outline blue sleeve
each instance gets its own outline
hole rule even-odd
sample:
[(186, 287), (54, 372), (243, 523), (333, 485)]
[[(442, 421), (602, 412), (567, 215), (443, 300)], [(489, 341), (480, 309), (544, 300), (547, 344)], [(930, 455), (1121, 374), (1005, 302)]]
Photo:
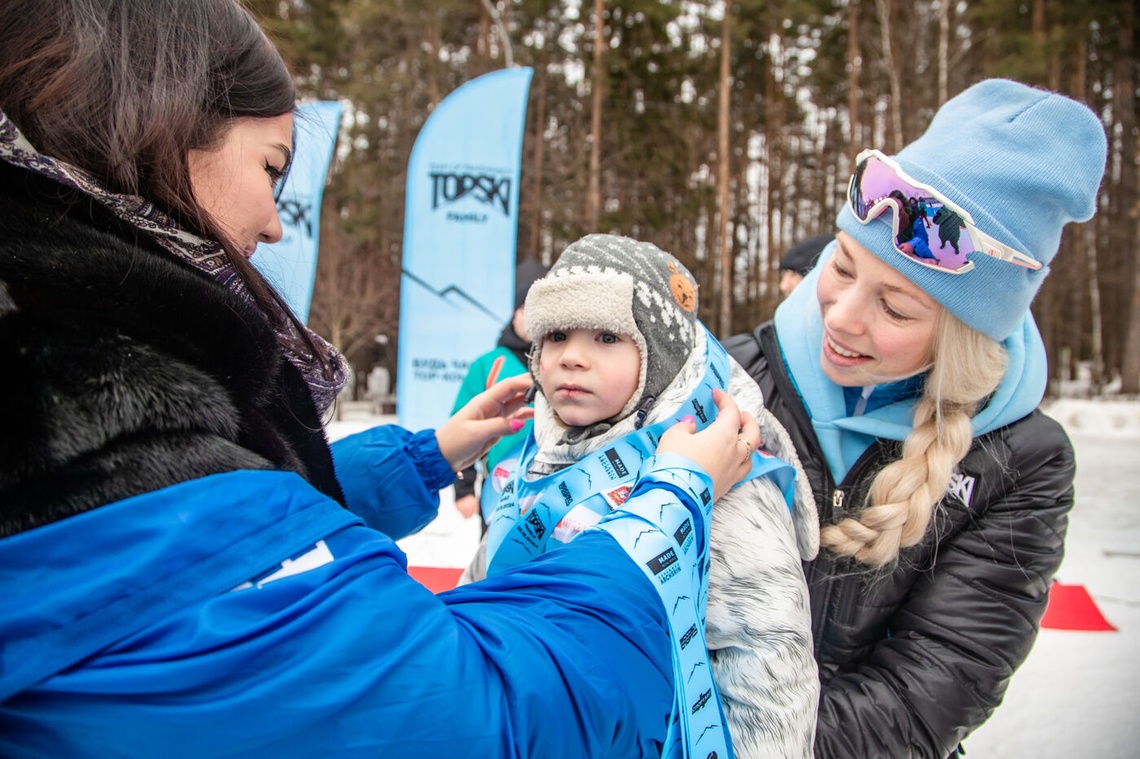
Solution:
[(11, 699), (0, 708), (0, 717), (37, 725), (38, 732), (21, 734), (13, 756), (74, 755), (315, 757), (529, 757), (555, 759), (658, 757), (673, 697), (671, 654), (664, 610), (648, 579), (607, 534), (588, 534), (504, 575), (435, 596), (406, 575), (402, 555), (389, 538), (359, 525), (331, 534), (326, 541), (335, 561), (290, 577), (211, 598), (100, 653), (96, 660), (42, 682), (32, 697)]
[(367, 525), (396, 539), (415, 533), (432, 521), (438, 512), (440, 490), (454, 482), (455, 476), (440, 451), (432, 429), (414, 433), (395, 425), (375, 427), (339, 440), (331, 446), (337, 476), (345, 496), (347, 508), (362, 518)]
[[(594, 757), (659, 757), (673, 698), (673, 675), (668, 622), (659, 596), (640, 569), (610, 536), (599, 532), (580, 535), (572, 544), (561, 546), (517, 568), (440, 595), (461, 628), (480, 641), (484, 663), (501, 677), (489, 689), (484, 682), (467, 686), (476, 699), (498, 707), (482, 716), (508, 731), (485, 744), (485, 749), (462, 754), (473, 756)], [(535, 715), (527, 705), (544, 704), (543, 715)]]

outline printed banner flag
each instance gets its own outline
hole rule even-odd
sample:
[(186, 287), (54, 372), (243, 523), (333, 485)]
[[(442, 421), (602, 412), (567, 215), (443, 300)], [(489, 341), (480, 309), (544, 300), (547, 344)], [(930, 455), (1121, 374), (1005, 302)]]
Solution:
[(512, 315), (523, 132), (531, 68), (519, 67), (488, 73), (463, 85), (446, 97), (428, 118), (416, 140), (408, 164), (397, 367), (397, 412), (401, 425), (413, 430), (438, 427), (447, 419), (468, 366), (473, 359), (495, 347), (499, 334)]
[(300, 321), (304, 324), (308, 319), (316, 270), (319, 241), (320, 207), (329, 166), (332, 159), (341, 120), (342, 108), (340, 102), (313, 102), (299, 105), (295, 117), (294, 140), (292, 164), (278, 200), (278, 210), (283, 228), (283, 239), (276, 243), (261, 246), (252, 261), (261, 273), (271, 282)]

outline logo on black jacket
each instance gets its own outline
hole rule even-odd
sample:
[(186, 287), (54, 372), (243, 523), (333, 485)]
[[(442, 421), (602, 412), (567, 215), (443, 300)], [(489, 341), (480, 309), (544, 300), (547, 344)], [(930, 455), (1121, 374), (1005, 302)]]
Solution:
[(954, 497), (969, 510), (971, 504), (972, 493), (976, 482), (975, 477), (956, 472), (951, 475), (945, 495)]

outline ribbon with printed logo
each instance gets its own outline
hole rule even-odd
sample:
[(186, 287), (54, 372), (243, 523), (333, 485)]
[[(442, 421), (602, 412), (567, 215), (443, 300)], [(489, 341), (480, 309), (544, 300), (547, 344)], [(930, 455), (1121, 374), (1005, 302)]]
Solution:
[[(702, 483), (697, 473), (671, 469), (655, 473), (640, 483), (635, 494), (623, 508), (606, 517), (595, 528), (609, 533), (641, 569), (660, 596), (669, 621), (675, 693), (662, 756), (669, 759), (687, 759), (693, 757), (733, 757), (731, 739), (718, 691), (714, 682), (706, 646), (704, 614), (708, 571), (708, 526), (711, 522), (711, 482)], [(679, 489), (698, 493), (703, 526), (702, 542), (694, 533), (691, 513), (679, 498), (662, 504), (658, 498), (636, 498), (643, 489), (662, 485), (661, 477), (688, 479), (689, 483), (678, 483)]]

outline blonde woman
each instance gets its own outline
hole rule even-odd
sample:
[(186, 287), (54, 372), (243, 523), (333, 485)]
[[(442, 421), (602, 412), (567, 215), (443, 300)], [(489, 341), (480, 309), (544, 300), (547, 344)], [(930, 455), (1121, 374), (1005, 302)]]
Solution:
[[(941, 107), (926, 134), (893, 157), (871, 150), (859, 154), (836, 238), (807, 279), (777, 310), (774, 321), (725, 344), (759, 383), (767, 406), (790, 432), (816, 495), (822, 527), (820, 556), (807, 566), (816, 659), (821, 679), (815, 757), (944, 757), (957, 754), (962, 739), (994, 713), (1011, 676), (1032, 648), (1053, 574), (1061, 561), (1068, 512), (1073, 503), (1074, 451), (1060, 426), (1037, 410), (1047, 383), (1044, 347), (1028, 308), (1058, 249), (1063, 225), (1091, 218), (1105, 165), (1106, 137), (1094, 113), (1068, 98), (1001, 79), (975, 85)], [(927, 219), (909, 220), (892, 196), (901, 194), (926, 206)]]

